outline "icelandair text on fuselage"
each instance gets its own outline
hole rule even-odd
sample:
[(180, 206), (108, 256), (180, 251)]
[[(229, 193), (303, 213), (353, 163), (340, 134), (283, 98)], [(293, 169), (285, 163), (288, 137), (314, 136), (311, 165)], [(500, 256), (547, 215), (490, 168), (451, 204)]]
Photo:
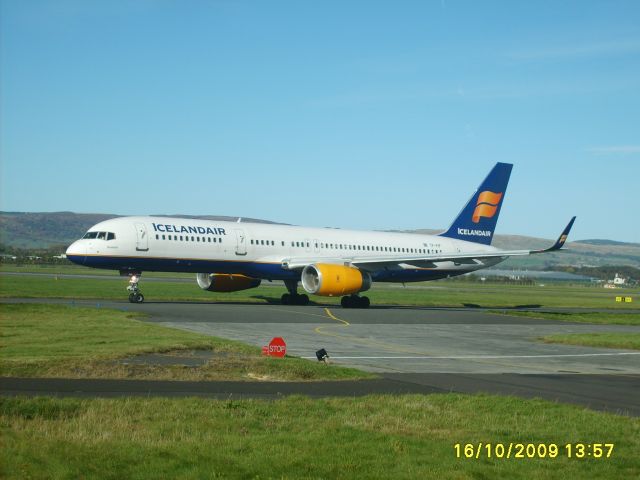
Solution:
[(457, 231), (458, 231), (458, 235), (475, 236), (479, 236), (490, 237), (492, 233), (491, 231), (477, 230), (473, 230), (461, 228), (458, 228)]
[(226, 235), (225, 229), (216, 227), (213, 228), (209, 227), (181, 226), (165, 224), (159, 224), (151, 223), (155, 231), (171, 233), (188, 233), (201, 234), (222, 235)]

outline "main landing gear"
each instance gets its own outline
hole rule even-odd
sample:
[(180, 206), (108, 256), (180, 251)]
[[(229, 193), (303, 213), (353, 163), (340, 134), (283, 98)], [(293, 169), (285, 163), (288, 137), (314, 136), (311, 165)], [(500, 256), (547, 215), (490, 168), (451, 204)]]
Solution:
[(285, 280), (285, 285), (289, 293), (283, 294), (281, 298), (281, 303), (284, 305), (309, 305), (309, 299), (308, 295), (304, 294), (297, 294), (297, 281), (289, 280)]
[(370, 301), (368, 297), (355, 295), (346, 296), (342, 297), (341, 302), (341, 306), (344, 308), (368, 308), (370, 305)]
[(129, 274), (129, 284), (127, 287), (127, 291), (129, 291), (129, 302), (134, 303), (140, 303), (144, 302), (144, 295), (140, 291), (138, 286), (141, 273), (136, 273)]

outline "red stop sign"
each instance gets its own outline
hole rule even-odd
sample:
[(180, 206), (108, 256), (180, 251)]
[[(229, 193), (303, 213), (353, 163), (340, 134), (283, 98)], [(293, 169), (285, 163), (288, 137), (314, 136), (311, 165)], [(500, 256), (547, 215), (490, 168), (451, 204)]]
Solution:
[(274, 337), (269, 344), (267, 354), (270, 356), (280, 357), (284, 357), (286, 353), (286, 343), (282, 337)]

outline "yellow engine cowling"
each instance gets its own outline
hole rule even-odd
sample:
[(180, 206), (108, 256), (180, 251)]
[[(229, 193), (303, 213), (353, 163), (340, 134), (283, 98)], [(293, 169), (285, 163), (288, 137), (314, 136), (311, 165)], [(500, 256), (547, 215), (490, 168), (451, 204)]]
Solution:
[(338, 296), (347, 295), (368, 290), (371, 285), (371, 277), (368, 272), (364, 272), (354, 267), (331, 264), (312, 264), (307, 266), (302, 270), (301, 279), (303, 287), (308, 293), (323, 296)]
[(197, 280), (198, 286), (204, 290), (215, 292), (231, 292), (254, 288), (260, 285), (261, 281), (262, 280), (238, 274), (215, 274), (197, 273)]

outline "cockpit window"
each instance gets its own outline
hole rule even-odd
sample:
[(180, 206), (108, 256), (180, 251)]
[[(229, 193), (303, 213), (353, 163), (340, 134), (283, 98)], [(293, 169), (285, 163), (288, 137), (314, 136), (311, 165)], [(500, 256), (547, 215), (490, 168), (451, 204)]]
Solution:
[(100, 239), (110, 241), (108, 240), (113, 240), (116, 238), (114, 233), (110, 232), (88, 232), (81, 238), (86, 239)]

